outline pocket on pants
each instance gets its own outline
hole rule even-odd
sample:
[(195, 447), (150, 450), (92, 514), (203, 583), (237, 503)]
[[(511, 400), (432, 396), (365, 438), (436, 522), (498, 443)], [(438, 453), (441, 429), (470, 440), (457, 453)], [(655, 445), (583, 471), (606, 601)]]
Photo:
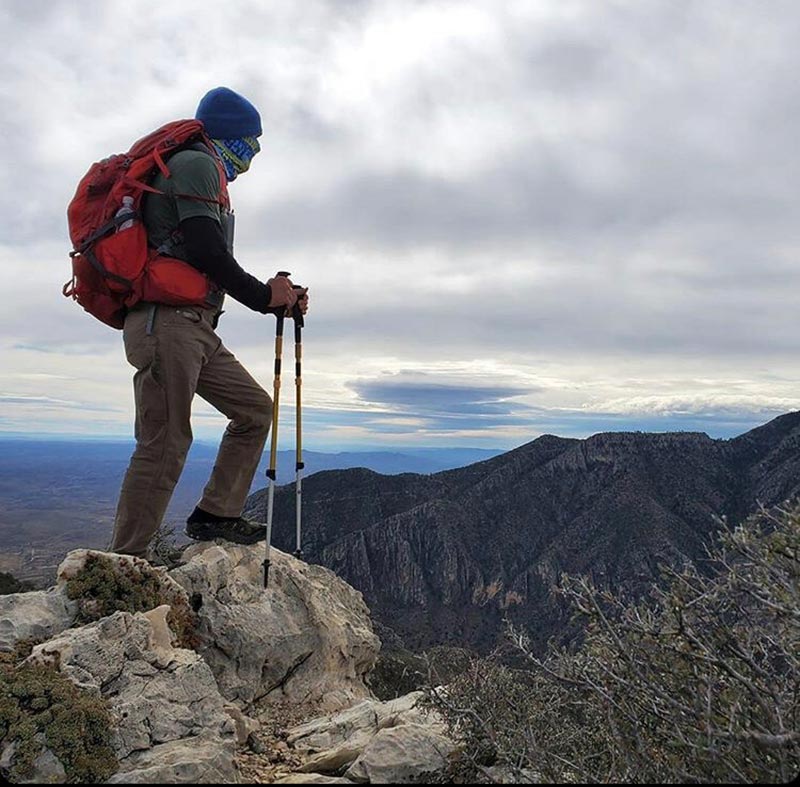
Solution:
[(123, 339), (126, 357), (129, 363), (138, 370), (142, 370), (154, 362), (156, 351), (156, 335), (148, 335), (146, 329), (148, 317), (147, 309), (129, 313), (126, 319), (123, 332)]
[(156, 438), (166, 424), (168, 415), (167, 394), (160, 378), (160, 367), (157, 355), (154, 355), (151, 362), (137, 371), (134, 377), (134, 389), (136, 408), (136, 440), (144, 442)]

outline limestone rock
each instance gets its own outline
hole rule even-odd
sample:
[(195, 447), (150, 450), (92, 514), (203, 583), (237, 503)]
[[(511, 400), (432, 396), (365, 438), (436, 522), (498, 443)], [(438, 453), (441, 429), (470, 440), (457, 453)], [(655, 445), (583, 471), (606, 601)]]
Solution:
[(444, 726), (440, 719), (434, 714), (417, 706), (423, 695), (423, 692), (413, 692), (394, 700), (383, 702), (372, 700), (363, 701), (341, 712), (312, 720), (289, 730), (287, 740), (292, 747), (303, 753), (316, 753), (328, 750), (340, 745), (363, 733), (368, 733), (370, 737), (375, 735), (379, 730), (410, 723), (414, 723), (434, 728), (439, 732), (443, 732)]
[(224, 710), (232, 720), (235, 727), (237, 743), (240, 746), (246, 746), (254, 733), (258, 732), (260, 725), (258, 721), (247, 716), (236, 705), (226, 704)]
[(420, 724), (443, 732), (445, 728), (443, 721), (433, 712), (419, 706), (424, 692), (416, 691), (393, 700), (376, 703), (376, 709), (379, 730), (411, 723)]
[(299, 769), (299, 773), (311, 775), (330, 774), (340, 773), (357, 760), (363, 753), (372, 740), (374, 736), (365, 731), (361, 731), (342, 743), (329, 750), (321, 752), (313, 756)]
[(67, 782), (66, 773), (64, 766), (57, 756), (49, 749), (45, 748), (37, 758), (34, 763), (34, 774), (29, 783), (44, 784), (59, 784)]
[(46, 591), (37, 591), (0, 596), (0, 651), (11, 651), (17, 642), (28, 639), (41, 642), (61, 633), (73, 625), (81, 605), (91, 605), (91, 600), (71, 601), (66, 594), (67, 582), (85, 566), (87, 559), (93, 556), (101, 556), (112, 563), (118, 571), (127, 571), (134, 574), (143, 570), (157, 574), (165, 598), (181, 599), (188, 602), (184, 589), (170, 577), (164, 569), (154, 568), (146, 561), (130, 556), (84, 549), (78, 549), (69, 553), (59, 567), (56, 586)]
[(298, 752), (308, 756), (299, 772), (309, 775), (337, 775), (343, 772), (351, 781), (384, 783), (409, 781), (427, 773), (442, 770), (455, 746), (444, 735), (445, 727), (438, 715), (418, 706), (422, 693), (416, 692), (389, 702), (364, 701), (342, 712), (315, 719), (288, 731), (287, 742)]
[(116, 722), (111, 743), (121, 764), (116, 782), (158, 782), (181, 783), (234, 782), (238, 779), (234, 768), (235, 726), (224, 710), (224, 704), (211, 671), (199, 655), (189, 650), (172, 648), (164, 634), (166, 608), (160, 608), (149, 614), (116, 613), (95, 623), (67, 631), (34, 649), (28, 661), (52, 664), (83, 689), (98, 693), (107, 699)]
[[(237, 783), (240, 777), (234, 760), (236, 744), (255, 739), (254, 721), (245, 715), (256, 701), (274, 701), (276, 709), (287, 703), (309, 704), (333, 711), (348, 707), (347, 711), (296, 734), (308, 756), (321, 755), (316, 765), (329, 772), (347, 769), (364, 754), (382, 728), (417, 718), (412, 698), (384, 704), (373, 700), (364, 680), (373, 667), (381, 644), (373, 632), (368, 610), (361, 595), (328, 570), (273, 551), (269, 590), (264, 591), (262, 574), (263, 544), (251, 547), (214, 543), (192, 545), (185, 553), (187, 563), (170, 573), (153, 569), (144, 560), (83, 549), (72, 552), (59, 568), (57, 587), (47, 591), (0, 599), (0, 629), (9, 650), (22, 637), (50, 638), (33, 648), (29, 662), (52, 665), (82, 689), (105, 698), (112, 715), (111, 744), (121, 766), (109, 783)], [(86, 615), (104, 613), (106, 599), (66, 601), (66, 584), (97, 554), (122, 574), (124, 593), (139, 573), (147, 583), (138, 601), (178, 604), (180, 615), (167, 617), (170, 607), (164, 604), (139, 613), (115, 612), (78, 628), (67, 628)], [(197, 642), (197, 651), (178, 648), (170, 622), (181, 626), (197, 611), (197, 634), (181, 641)], [(349, 783), (317, 772), (299, 776), (303, 783)], [(294, 768), (300, 759), (281, 741), (289, 761)], [(40, 763), (54, 767), (48, 779), (58, 780), (57, 763)], [(105, 567), (101, 565), (98, 580), (103, 585)]]
[(319, 718), (289, 730), (287, 740), (292, 747), (301, 752), (312, 753), (328, 751), (342, 744), (363, 732), (367, 732), (370, 737), (378, 732), (377, 702), (366, 700), (336, 714)]
[(456, 750), (454, 743), (427, 727), (416, 724), (406, 724), (381, 730), (374, 737), (357, 760), (344, 775), (350, 780), (361, 783), (386, 784), (416, 783), (422, 776), (439, 772), (446, 768), (449, 756)]
[(233, 767), (233, 744), (221, 746), (215, 735), (203, 735), (199, 737), (174, 741), (158, 745), (146, 751), (133, 753), (126, 762), (127, 770), (121, 770), (107, 781), (113, 784), (219, 784), (239, 783), (238, 775)]
[(0, 596), (0, 651), (12, 651), (16, 643), (22, 640), (31, 639), (40, 641), (60, 633), (71, 626), (75, 617), (77, 605), (67, 599), (66, 595), (56, 588), (45, 591), (37, 591)]
[(363, 680), (374, 665), (380, 644), (372, 629), (369, 612), (360, 594), (325, 568), (307, 564), (273, 549), (268, 591), (264, 591), (262, 569), (265, 545), (239, 546), (206, 542), (191, 547), (183, 554), (188, 563), (172, 571), (171, 576), (184, 587), (200, 617), (198, 650), (214, 672), (222, 694), (231, 702), (245, 707), (257, 701), (319, 702), (323, 708), (337, 709), (371, 695)]

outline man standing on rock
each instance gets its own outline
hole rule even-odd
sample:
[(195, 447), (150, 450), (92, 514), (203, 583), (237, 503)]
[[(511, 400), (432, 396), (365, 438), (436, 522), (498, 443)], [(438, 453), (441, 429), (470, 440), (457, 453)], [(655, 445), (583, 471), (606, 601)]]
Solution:
[[(136, 447), (125, 476), (116, 513), (111, 552), (147, 557), (149, 544), (160, 525), (185, 462), (192, 439), (190, 419), (192, 399), (196, 393), (229, 418), (212, 473), (198, 505), (187, 520), (186, 534), (196, 540), (219, 538), (249, 545), (265, 538), (266, 528), (240, 516), (268, 434), (272, 415), (272, 399), (222, 343), (215, 331), (222, 309), (224, 291), (249, 308), (263, 314), (285, 312), (296, 304), (298, 296), (288, 276), (277, 276), (263, 283), (243, 270), (232, 255), (232, 215), (220, 205), (219, 195), (226, 192), (226, 183), (220, 183), (222, 171), (228, 183), (249, 168), (251, 160), (260, 150), (261, 121), (258, 111), (246, 98), (223, 86), (205, 94), (195, 115), (203, 124), (212, 147), (199, 143), (178, 151), (168, 159), (169, 178), (160, 172), (149, 184), (162, 193), (149, 193), (143, 204), (142, 217), (150, 245), (204, 273), (216, 288), (203, 306), (177, 307), (151, 301), (139, 302), (125, 317), (124, 342), (127, 359), (135, 369)], [(301, 292), (300, 309), (307, 311), (307, 293)]]

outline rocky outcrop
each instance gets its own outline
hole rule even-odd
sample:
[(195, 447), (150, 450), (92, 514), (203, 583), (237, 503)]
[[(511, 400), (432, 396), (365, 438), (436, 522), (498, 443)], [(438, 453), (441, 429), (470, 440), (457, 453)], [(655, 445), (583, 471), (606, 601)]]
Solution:
[(187, 564), (173, 571), (171, 576), (185, 589), (199, 618), (197, 650), (211, 667), (224, 697), (246, 707), (256, 702), (285, 701), (318, 703), (325, 709), (335, 710), (371, 695), (364, 680), (374, 666), (380, 646), (369, 619), (369, 612), (361, 595), (327, 569), (311, 565), (274, 550), (272, 554), (269, 588), (264, 592), (262, 568), (264, 544), (250, 547), (210, 544), (193, 545), (185, 554)]
[(418, 706), (422, 694), (417, 692), (389, 702), (364, 701), (341, 713), (319, 718), (288, 731), (288, 744), (308, 758), (300, 771), (308, 781), (303, 782), (299, 774), (287, 776), (276, 783), (370, 783), (375, 784), (420, 783), (422, 779), (444, 771), (457, 747), (446, 737), (444, 725), (435, 714)]
[(77, 611), (77, 604), (70, 601), (60, 589), (55, 588), (47, 591), (37, 591), (0, 596), (0, 652), (9, 652), (13, 650), (16, 643), (27, 640), (40, 641), (60, 633), (72, 625)]
[(347, 778), (356, 783), (387, 784), (417, 783), (421, 778), (442, 772), (447, 768), (449, 755), (456, 749), (447, 738), (432, 731), (429, 727), (413, 724), (408, 724), (400, 727), (380, 730), (345, 774)]
[(224, 702), (211, 671), (199, 655), (189, 650), (171, 647), (172, 635), (166, 624), (167, 607), (162, 607), (147, 613), (116, 613), (95, 623), (67, 631), (36, 647), (28, 659), (28, 663), (49, 664), (63, 673), (82, 689), (98, 694), (108, 701), (115, 724), (111, 743), (121, 767), (111, 781), (117, 783), (176, 783), (186, 781), (201, 783), (234, 782), (238, 780), (234, 766), (235, 726), (224, 710)]
[[(110, 783), (236, 783), (239, 779), (235, 758), (237, 743), (243, 746), (258, 726), (248, 713), (273, 701), (303, 703), (322, 709), (338, 709), (371, 696), (364, 680), (374, 664), (380, 646), (361, 595), (324, 568), (309, 565), (273, 550), (269, 589), (265, 593), (261, 573), (264, 546), (241, 547), (225, 543), (195, 544), (185, 554), (186, 564), (169, 574), (138, 559), (83, 550), (72, 552), (60, 567), (58, 585), (47, 592), (3, 597), (0, 620), (4, 649), (12, 652), (22, 639), (40, 638), (23, 664), (43, 665), (57, 671), (84, 692), (104, 699), (112, 717), (111, 746), (120, 766)], [(33, 767), (32, 781), (64, 782), (71, 776), (43, 741)], [(19, 741), (0, 739), (0, 772), (12, 768)], [(140, 609), (108, 612), (109, 607), (133, 600)], [(86, 595), (69, 601), (76, 588), (88, 589)], [(166, 598), (170, 602), (145, 609), (152, 600)], [(193, 649), (179, 646), (191, 640)]]
[[(395, 629), (409, 647), (419, 649), (443, 642), (456, 642), (481, 650), (492, 648), (507, 616), (528, 628), (538, 644), (567, 631), (569, 613), (550, 594), (561, 573), (591, 574), (597, 583), (638, 595), (659, 578), (659, 565), (702, 559), (723, 514), (735, 523), (754, 509), (758, 501), (769, 507), (800, 494), (800, 413), (796, 411), (732, 440), (714, 440), (701, 433), (604, 433), (582, 440), (545, 436), (486, 462), (433, 475), (381, 476), (366, 469), (319, 473), (303, 481), (305, 548), (308, 559), (328, 567), (363, 593), (376, 619)], [(279, 488), (275, 500), (275, 536), (277, 545), (288, 550), (294, 539), (294, 487)], [(264, 503), (261, 491), (248, 502), (248, 511), (259, 513)]]

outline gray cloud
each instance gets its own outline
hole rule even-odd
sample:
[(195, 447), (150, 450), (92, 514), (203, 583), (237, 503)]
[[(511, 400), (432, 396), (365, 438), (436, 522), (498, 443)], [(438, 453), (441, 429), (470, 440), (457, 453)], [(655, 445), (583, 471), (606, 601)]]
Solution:
[[(515, 400), (517, 387), (487, 384), (475, 359), (498, 357), (534, 380), (541, 366), (558, 367), (567, 398), (570, 385), (581, 386), (587, 404), (616, 400), (619, 394), (586, 381), (614, 379), (619, 360), (660, 365), (648, 379), (655, 395), (660, 379), (684, 380), (688, 392), (700, 389), (689, 368), (700, 364), (722, 392), (733, 368), (769, 399), (775, 384), (785, 398), (800, 380), (788, 370), (800, 349), (800, 327), (793, 298), (800, 281), (797, 263), (800, 97), (798, 89), (800, 10), (788, 0), (621, 3), (371, 2), (230, 2), (226, 7), (227, 36), (219, 36), (219, 13), (178, 2), (153, 7), (149, 16), (124, 0), (30, 1), (0, 8), (7, 44), (0, 56), (4, 76), (0, 192), (0, 252), (11, 283), (0, 321), (5, 372), (60, 371), (85, 356), (81, 371), (94, 396), (129, 396), (129, 372), (116, 333), (97, 325), (57, 293), (68, 272), (65, 209), (79, 178), (93, 160), (121, 149), (163, 121), (191, 114), (204, 90), (228, 83), (256, 101), (265, 119), (264, 152), (233, 189), (243, 265), (261, 276), (291, 262), (317, 299), (308, 327), (309, 343), (328, 370), (346, 368), (353, 357), (394, 371), (443, 359), (471, 370), (469, 381), (362, 378), (350, 388), (366, 401), (403, 414), (417, 408), (438, 424), (454, 417), (469, 425), (527, 422), (565, 430), (591, 428), (578, 407), (539, 411)], [(233, 306), (223, 322), (222, 334), (231, 348), (260, 352), (273, 328)], [(749, 413), (729, 414), (719, 403), (710, 412), (686, 417), (745, 423)], [(620, 410), (598, 417), (647, 424), (647, 413)], [(30, 381), (25, 395), (61, 398), (43, 381)], [(652, 412), (655, 423), (685, 417)], [(785, 367), (787, 379), (777, 383), (769, 376)], [(370, 296), (351, 294), (360, 281)]]
[(401, 435), (413, 431), (422, 437), (440, 432), (475, 431), (497, 429), (531, 429), (538, 409), (518, 401), (519, 397), (535, 393), (538, 388), (507, 385), (477, 385), (473, 383), (436, 382), (436, 375), (407, 372), (372, 379), (352, 381), (347, 385), (367, 408), (357, 415), (356, 422), (381, 435)]
[(380, 405), (384, 410), (377, 413), (364, 412), (351, 414), (353, 424), (371, 422), (375, 431), (386, 434), (400, 434), (409, 429), (395, 423), (395, 416), (417, 417), (419, 421), (416, 427), (421, 435), (434, 433), (440, 430), (489, 430), (500, 427), (514, 427), (528, 430), (529, 440), (544, 432), (578, 437), (602, 431), (692, 431), (707, 432), (713, 437), (734, 437), (792, 408), (798, 402), (784, 401), (759, 404), (742, 397), (719, 395), (691, 398), (675, 396), (649, 402), (633, 400), (602, 404), (589, 408), (547, 407), (519, 401), (519, 397), (528, 397), (546, 390), (540, 387), (488, 386), (441, 384), (423, 380), (427, 376), (404, 372), (399, 375), (351, 382), (349, 386), (366, 405)]
[[(551, 38), (532, 35), (530, 29), (506, 18), (503, 34), (513, 59), (506, 70), (484, 64), (489, 75), (474, 107), (473, 117), (494, 113), (514, 128), (513, 143), (492, 152), (492, 140), (482, 139), (486, 154), (480, 167), (464, 173), (456, 164), (445, 174), (433, 176), (420, 167), (427, 147), (437, 142), (437, 118), (470, 118), (458, 96), (473, 94), (461, 86), (457, 69), (443, 77), (423, 73), (407, 105), (408, 137), (398, 127), (398, 141), (420, 150), (420, 159), (403, 167), (379, 168), (353, 154), (346, 171), (327, 189), (272, 203), (263, 210), (276, 241), (295, 242), (299, 233), (319, 242), (358, 238), (390, 248), (433, 241), (453, 245), (510, 243), (544, 238), (581, 246), (611, 239), (626, 249), (663, 227), (684, 236), (686, 246), (705, 245), (705, 227), (716, 226), (717, 270), (726, 271), (727, 247), (740, 248), (742, 239), (751, 238), (751, 251), (782, 234), (793, 240), (795, 157), (785, 155), (798, 122), (797, 91), (790, 88), (795, 63), (787, 56), (763, 56), (760, 40), (790, 41), (798, 31), (797, 15), (785, 4), (765, 15), (763, 5), (741, 4), (733, 26), (728, 5), (708, 2), (694, 8), (655, 3), (641, 9), (601, 3), (586, 12), (586, 24), (556, 27)], [(480, 135), (465, 122), (463, 136)], [(547, 125), (555, 120), (563, 128), (556, 134)], [(429, 113), (432, 94), (439, 113)]]
[(348, 385), (365, 402), (381, 404), (413, 414), (464, 415), (468, 416), (489, 415), (506, 415), (514, 410), (513, 398), (532, 393), (530, 389), (506, 386), (457, 385), (417, 380), (411, 381), (391, 378), (353, 382)]

